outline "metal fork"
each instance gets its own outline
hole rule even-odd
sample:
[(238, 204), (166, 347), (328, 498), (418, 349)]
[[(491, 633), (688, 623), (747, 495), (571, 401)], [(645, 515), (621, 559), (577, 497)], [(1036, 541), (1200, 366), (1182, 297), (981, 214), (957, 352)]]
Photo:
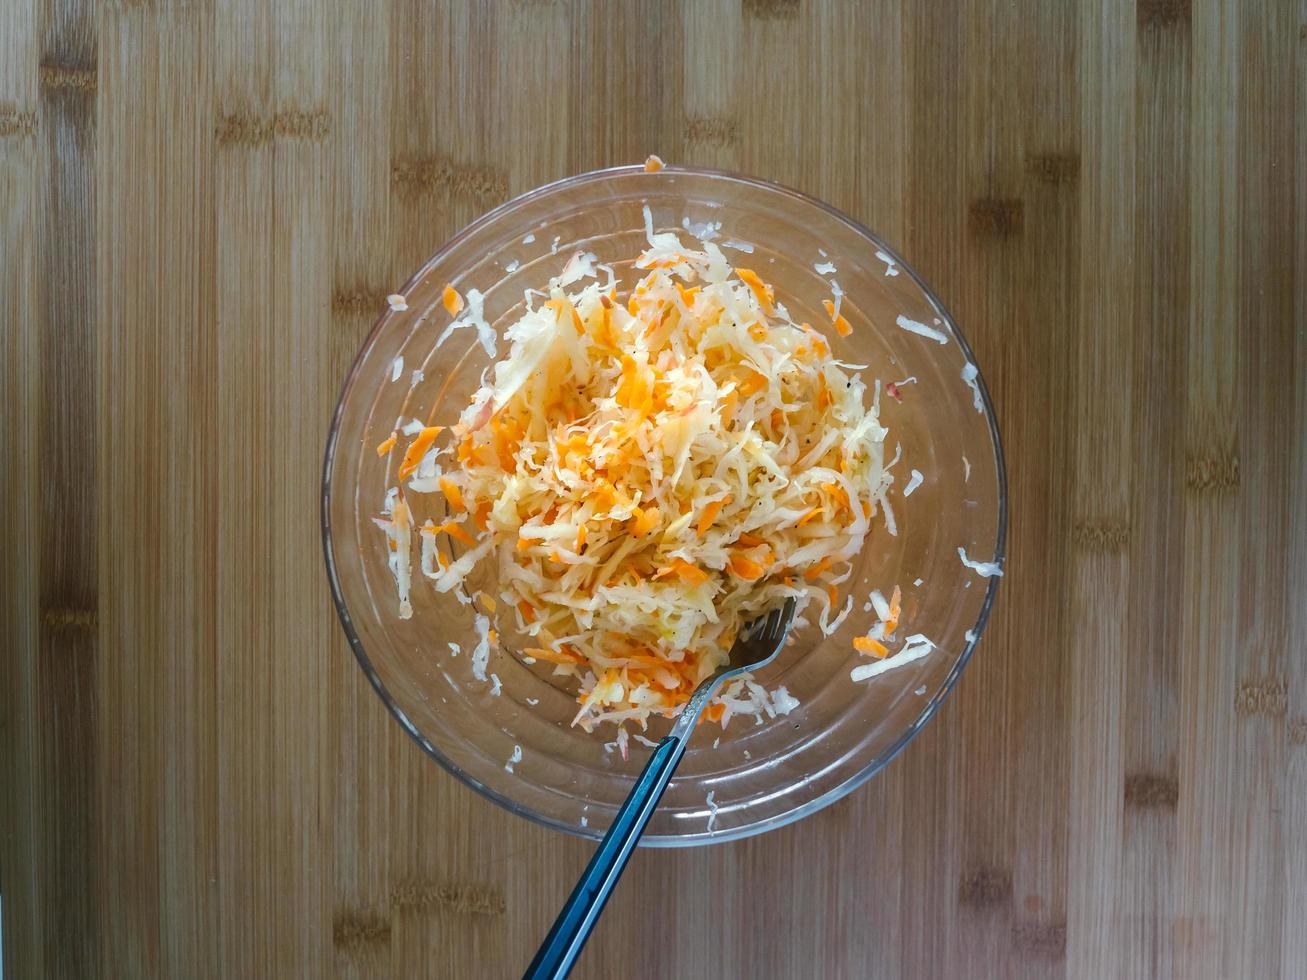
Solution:
[(678, 716), (669, 734), (659, 743), (524, 975), (527, 980), (567, 977), (610, 894), (627, 863), (687, 747), (687, 743), (706, 704), (725, 680), (767, 665), (781, 649), (792, 625), (796, 606), (794, 598), (787, 598), (783, 607), (751, 623), (736, 640), (729, 653), (729, 662), (700, 684)]

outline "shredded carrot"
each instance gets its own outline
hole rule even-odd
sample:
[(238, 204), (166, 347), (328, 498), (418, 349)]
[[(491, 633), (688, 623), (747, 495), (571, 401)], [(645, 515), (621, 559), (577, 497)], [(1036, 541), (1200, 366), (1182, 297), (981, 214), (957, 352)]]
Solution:
[(796, 526), (801, 527), (805, 525), (816, 517), (825, 513), (825, 508), (818, 506), (812, 508), (806, 512), (797, 521)]
[(765, 539), (757, 535), (746, 532), (741, 532), (736, 539), (738, 545), (744, 547), (754, 547), (765, 543)]
[(538, 660), (542, 660), (561, 665), (574, 665), (581, 663), (581, 658), (564, 650), (556, 650), (534, 647), (523, 648), (523, 654)]
[(832, 482), (820, 484), (821, 488), (834, 498), (839, 505), (841, 509), (849, 509), (850, 500), (847, 493), (841, 485)]
[(566, 644), (560, 649), (547, 649), (543, 647), (527, 647), (522, 650), (524, 656), (533, 657), (537, 660), (547, 660), (552, 664), (561, 664), (567, 666), (574, 664), (579, 664), (581, 658), (570, 651)]
[(484, 502), (478, 506), (474, 514), (474, 519), (478, 527), (484, 531), (489, 530), (489, 517), (493, 506), (488, 502)]
[(884, 622), (884, 627), (886, 635), (892, 635), (897, 628), (901, 611), (901, 589), (896, 584), (891, 598), (889, 608), (889, 616)]
[(379, 457), (383, 457), (393, 449), (397, 442), (397, 434), (392, 432), (392, 434), (378, 445), (376, 450)]
[(826, 381), (824, 375), (818, 378), (819, 390), (817, 405), (819, 411), (823, 411), (833, 403), (829, 386)]
[(752, 372), (749, 377), (739, 384), (738, 389), (743, 396), (748, 397), (765, 388), (767, 384), (767, 378), (763, 375), (757, 372)]
[(741, 578), (752, 581), (762, 577), (765, 573), (765, 568), (760, 564), (741, 555), (733, 555), (729, 562), (729, 566), (733, 572)]
[(437, 533), (445, 533), (465, 544), (469, 547), (474, 547), (476, 543), (474, 539), (458, 524), (453, 522), (447, 522), (440, 525), (435, 529)]
[(774, 301), (774, 289), (766, 283), (751, 269), (737, 267), (736, 272), (738, 276), (752, 291), (765, 312), (770, 314)]
[(687, 562), (683, 559), (677, 558), (669, 565), (659, 569), (653, 577), (659, 579), (669, 575), (675, 575), (682, 580), (694, 584), (699, 584), (708, 580), (707, 574), (697, 567)]
[[(805, 322), (800, 325), (802, 330), (809, 335), (815, 352), (818, 356), (823, 357), (827, 356), (829, 349), (826, 343), (820, 334), (809, 324)], [(829, 304), (832, 311), (833, 309), (833, 304)]]
[(637, 537), (645, 535), (659, 526), (661, 522), (661, 514), (657, 507), (644, 508), (636, 507), (633, 512), (632, 534)]
[(854, 638), (853, 645), (858, 652), (865, 654), (872, 655), (878, 658), (884, 658), (888, 653), (888, 649), (885, 645), (874, 639), (868, 636), (859, 636)]
[(574, 551), (580, 553), (586, 542), (587, 536), (587, 527), (585, 523), (581, 523), (578, 527), (575, 540)]
[(708, 706), (705, 712), (705, 717), (712, 722), (720, 722), (725, 712), (726, 704), (718, 702)]
[(823, 558), (804, 572), (804, 578), (811, 581), (815, 579), (828, 569), (832, 563), (831, 558), (828, 556)]
[(482, 460), (480, 454), (480, 448), (475, 445), (471, 434), (468, 433), (459, 444), (456, 450), (457, 459), (461, 462), (476, 465), (482, 465)]
[(439, 477), (438, 484), (451, 509), (456, 512), (463, 512), (466, 508), (460, 489), (448, 477)]
[(524, 622), (529, 625), (535, 622), (536, 617), (534, 608), (527, 600), (522, 600), (517, 603), (517, 608)]
[(644, 170), (649, 173), (658, 172), (664, 168), (664, 163), (657, 155), (650, 155), (646, 160), (644, 164)]
[(463, 298), (452, 286), (447, 284), (442, 293), (442, 302), (448, 313), (452, 316), (457, 316), (465, 306)]
[(852, 328), (847, 319), (841, 314), (837, 313), (834, 303), (828, 299), (823, 301), (823, 305), (831, 319), (834, 326), (837, 332), (840, 336), (849, 336), (852, 332)]
[(704, 507), (696, 527), (698, 535), (702, 538), (713, 523), (724, 506), (731, 502), (732, 498), (730, 494), (719, 500), (710, 502)]
[(440, 426), (427, 426), (421, 430), (407, 448), (399, 469), (399, 476), (401, 480), (406, 479), (417, 467), (425, 454), (434, 442), (439, 433), (444, 429)]

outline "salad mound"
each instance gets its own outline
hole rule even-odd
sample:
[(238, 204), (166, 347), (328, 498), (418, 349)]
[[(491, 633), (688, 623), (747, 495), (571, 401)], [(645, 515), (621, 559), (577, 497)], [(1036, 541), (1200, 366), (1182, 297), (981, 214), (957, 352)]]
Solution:
[[(646, 207), (646, 248), (634, 263), (642, 278), (620, 299), (614, 271), (578, 251), (544, 292), (528, 291), (525, 312), (504, 334), (511, 346), (449, 429), (413, 423), (399, 468), (400, 483), (380, 524), (388, 537), (402, 616), (411, 616), (411, 551), (417, 538), (420, 574), (439, 592), (461, 589), (475, 567), (492, 572), (498, 593), (479, 597), (485, 611), (529, 639), (519, 654), (577, 679), (579, 707), (573, 723), (589, 729), (601, 722), (645, 724), (651, 713), (673, 715), (721, 664), (743, 625), (791, 596), (830, 634), (854, 603), (840, 591), (875, 520), (894, 533), (878, 386), (870, 395), (855, 366), (836, 359), (822, 330), (793, 320), (773, 288), (751, 269), (734, 267), (712, 241), (686, 245), (675, 232), (655, 232)], [(770, 694), (746, 677), (725, 687), (707, 713), (725, 726), (732, 714), (785, 713), (797, 703), (781, 688)], [(480, 294), (446, 291), (445, 306), (463, 314), (446, 332), (473, 326), (492, 360), (495, 336), (482, 317)], [(472, 668), (482, 680), (496, 633), (480, 613)], [(898, 590), (864, 652), (884, 658), (883, 640), (898, 624)], [(852, 329), (840, 312), (838, 293), (827, 309), (830, 325), (842, 334)], [(429, 499), (444, 512), (439, 519), (413, 516)], [(377, 447), (382, 456), (396, 451), (397, 435)]]

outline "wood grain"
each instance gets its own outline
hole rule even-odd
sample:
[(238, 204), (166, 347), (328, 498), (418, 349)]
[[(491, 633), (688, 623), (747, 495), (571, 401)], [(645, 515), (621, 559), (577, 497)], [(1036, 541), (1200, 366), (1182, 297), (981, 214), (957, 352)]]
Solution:
[(0, 879), (6, 976), (513, 976), (524, 966), (589, 850), (501, 812), (435, 768), (390, 719), (346, 651), (321, 574), (316, 507), (319, 455), (339, 382), (383, 298), (450, 234), (490, 206), (550, 179), (659, 153), (668, 160), (749, 171), (821, 195), (896, 242), (964, 324), (998, 405), (1011, 479), (1010, 568), (984, 645), (950, 703), (886, 773), (824, 813), (762, 838), (691, 853), (638, 853), (583, 958), (578, 976), (1298, 977), (1307, 957), (1307, 495), (1307, 4), (1266, 0), (827, 2), (788, 0), (442, 3), (346, 0), (326, 5), (18, 0), (0, 4), (0, 385), (3, 510), (0, 520)]

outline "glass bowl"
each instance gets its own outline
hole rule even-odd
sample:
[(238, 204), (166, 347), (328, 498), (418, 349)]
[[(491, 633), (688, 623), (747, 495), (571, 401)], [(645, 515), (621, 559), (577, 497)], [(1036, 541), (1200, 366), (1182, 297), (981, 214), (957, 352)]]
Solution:
[[(899, 383), (880, 397), (889, 454), (903, 446), (891, 499), (898, 535), (877, 523), (843, 592), (856, 596), (852, 613), (831, 637), (807, 626), (757, 680), (769, 689), (782, 684), (800, 703), (789, 714), (701, 725), (642, 842), (650, 846), (686, 845), (741, 838), (795, 821), (843, 797), (884, 767), (932, 715), (957, 681), (985, 624), (998, 579), (981, 577), (961, 562), (959, 547), (974, 561), (1002, 561), (1007, 494), (998, 431), (983, 380), (962, 377), (973, 357), (956, 325), (923, 281), (878, 237), (833, 208), (788, 188), (727, 173), (671, 167), (656, 173), (627, 166), (585, 174), (540, 187), (479, 218), (434, 255), (402, 289), (408, 309), (386, 312), (373, 328), (345, 381), (327, 442), (322, 493), (323, 538), (328, 575), (342, 623), (362, 669), (399, 722), (438, 763), (499, 805), (550, 827), (594, 839), (602, 835), (647, 758), (649, 748), (632, 738), (628, 759), (614, 748), (612, 731), (585, 732), (568, 724), (576, 711), (575, 690), (501, 647), (489, 662), (503, 689), (473, 679), (468, 651), (476, 644), (472, 607), (434, 591), (415, 573), (412, 619), (400, 620), (383, 534), (373, 525), (401, 454), (379, 459), (375, 449), (401, 418), (449, 424), (468, 401), (489, 361), (472, 329), (456, 333), (437, 351), (434, 340), (451, 319), (440, 304), (443, 286), (483, 291), (486, 318), (500, 333), (522, 313), (524, 289), (543, 286), (579, 247), (596, 253), (629, 289), (631, 264), (645, 243), (642, 206), (650, 207), (656, 228), (713, 236), (737, 265), (750, 266), (771, 283), (795, 320), (829, 324), (821, 305), (837, 280), (853, 334), (843, 339), (826, 330), (837, 357), (866, 366), (864, 379)], [(888, 595), (896, 583), (904, 590), (900, 636), (923, 632), (937, 644), (931, 655), (868, 681), (853, 682), (849, 670), (866, 661), (851, 644), (875, 622), (866, 599), (872, 588)], [(943, 333), (944, 344), (898, 326), (900, 316)], [(914, 468), (925, 480), (906, 499), (901, 492)], [(656, 742), (666, 725), (660, 719), (645, 735)], [(401, 380), (391, 381), (395, 359), (403, 357)]]

